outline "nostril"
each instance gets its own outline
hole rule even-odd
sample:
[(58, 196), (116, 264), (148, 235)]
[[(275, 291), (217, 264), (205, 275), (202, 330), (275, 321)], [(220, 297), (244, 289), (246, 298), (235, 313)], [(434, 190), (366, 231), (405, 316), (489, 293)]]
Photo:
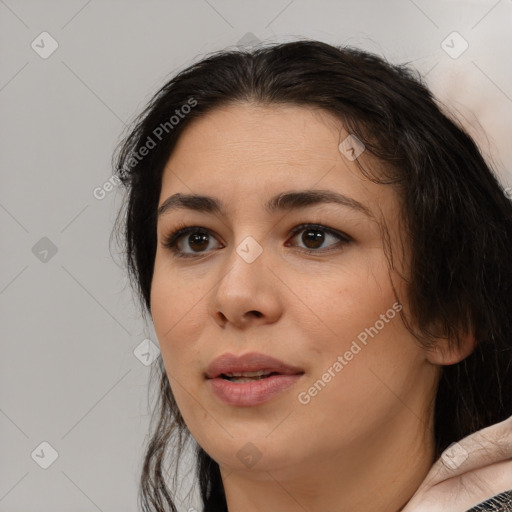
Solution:
[(218, 316), (219, 316), (222, 322), (227, 322), (228, 320), (226, 316), (222, 312), (218, 312)]
[(260, 318), (262, 315), (262, 313), (258, 311), (254, 310), (249, 312), (251, 313), (258, 318)]

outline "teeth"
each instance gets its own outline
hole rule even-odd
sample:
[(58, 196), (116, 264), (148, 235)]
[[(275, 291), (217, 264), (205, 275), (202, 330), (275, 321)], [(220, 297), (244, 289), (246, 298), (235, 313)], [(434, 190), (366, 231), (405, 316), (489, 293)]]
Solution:
[(228, 379), (230, 382), (239, 383), (249, 382), (257, 380), (261, 380), (267, 377), (265, 376), (258, 376), (256, 377), (235, 377), (231, 378), (231, 377)]
[(252, 372), (240, 372), (228, 373), (222, 374), (222, 377), (230, 381), (231, 382), (240, 383), (263, 379), (274, 373), (270, 371), (254, 371)]
[(265, 371), (253, 371), (255, 372), (250, 372), (230, 373), (223, 374), (229, 377), (258, 377), (266, 375), (268, 375), (273, 372)]

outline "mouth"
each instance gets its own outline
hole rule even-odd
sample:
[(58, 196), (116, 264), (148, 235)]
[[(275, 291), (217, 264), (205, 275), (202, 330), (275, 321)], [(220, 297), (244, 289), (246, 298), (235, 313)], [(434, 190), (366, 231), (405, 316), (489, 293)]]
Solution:
[(258, 353), (249, 353), (239, 356), (227, 353), (218, 357), (206, 368), (205, 375), (207, 379), (223, 378), (228, 380), (243, 379), (257, 379), (268, 378), (271, 374), (290, 375), (304, 373), (304, 370), (296, 366), (291, 365), (267, 355)]
[(208, 367), (205, 373), (205, 377), (209, 383), (214, 395), (223, 402), (233, 406), (252, 406), (261, 404), (268, 401), (294, 384), (305, 374), (304, 370), (296, 366), (290, 365), (264, 354), (249, 353), (241, 356), (236, 356), (232, 354), (224, 354), (213, 361)]

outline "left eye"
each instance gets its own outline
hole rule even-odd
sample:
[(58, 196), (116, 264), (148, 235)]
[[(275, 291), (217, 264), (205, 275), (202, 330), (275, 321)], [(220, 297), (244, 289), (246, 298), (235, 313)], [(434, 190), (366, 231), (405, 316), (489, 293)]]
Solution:
[[(206, 253), (211, 241), (216, 239), (210, 230), (197, 226), (185, 226), (177, 230), (166, 237), (162, 243), (164, 247), (169, 248), (177, 257), (194, 257)], [(294, 228), (291, 233), (292, 237), (290, 240), (297, 238), (302, 233), (300, 240), (306, 247), (298, 247), (303, 251), (309, 253), (320, 253), (329, 251), (349, 243), (352, 239), (347, 235), (321, 225), (307, 224), (302, 224)], [(322, 247), (329, 238), (333, 239), (334, 243), (330, 244), (327, 248)], [(291, 245), (289, 242), (285, 242), (287, 247)], [(188, 247), (191, 251), (183, 250)]]
[[(351, 240), (349, 236), (324, 226), (307, 224), (309, 225), (304, 225), (298, 226), (292, 231), (293, 235), (292, 240), (300, 235), (300, 241), (306, 245), (304, 249), (305, 251), (310, 253), (317, 252), (323, 252), (332, 250), (333, 246), (337, 245), (341, 246), (347, 243)], [(338, 243), (329, 244), (328, 249), (323, 249), (321, 246), (329, 237)]]

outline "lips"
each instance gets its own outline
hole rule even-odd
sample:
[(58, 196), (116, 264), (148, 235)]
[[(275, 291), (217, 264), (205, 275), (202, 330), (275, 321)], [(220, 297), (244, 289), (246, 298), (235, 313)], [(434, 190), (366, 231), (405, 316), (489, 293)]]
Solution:
[(239, 356), (227, 353), (220, 356), (213, 361), (207, 368), (205, 372), (206, 378), (211, 379), (222, 377), (241, 378), (260, 378), (267, 374), (293, 375), (305, 373), (301, 368), (287, 364), (270, 356), (258, 353), (249, 353)]
[(206, 381), (211, 391), (217, 399), (228, 405), (236, 407), (247, 407), (258, 406), (271, 400), (293, 386), (301, 379), (305, 372), (300, 368), (290, 365), (264, 354), (250, 353), (240, 356), (229, 354), (224, 354), (213, 361), (207, 368), (205, 374)]

